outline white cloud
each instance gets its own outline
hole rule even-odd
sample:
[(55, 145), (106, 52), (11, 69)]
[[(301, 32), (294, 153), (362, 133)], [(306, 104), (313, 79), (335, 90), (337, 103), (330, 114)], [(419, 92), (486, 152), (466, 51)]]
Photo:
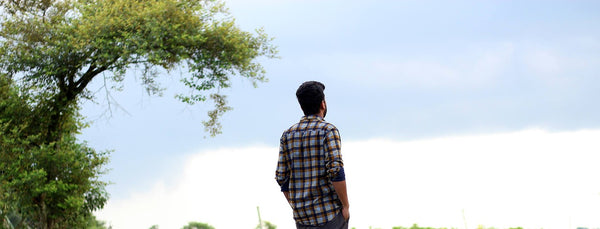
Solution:
[(156, 185), (148, 190), (132, 194), (129, 199), (110, 200), (106, 208), (98, 213), (99, 218), (106, 220), (116, 228), (148, 228), (152, 225), (156, 224), (163, 228), (180, 228), (192, 221), (206, 222), (219, 228), (254, 228), (258, 222), (256, 206), (260, 206), (263, 219), (279, 224), (280, 222), (270, 216), (287, 210), (288, 206), (279, 191), (274, 179), (274, 171), (276, 163), (271, 156), (277, 153), (277, 149), (268, 147), (249, 147), (241, 149), (224, 149), (207, 152), (200, 152), (190, 156), (180, 168), (172, 168), (181, 171), (179, 176), (168, 182), (158, 180)]
[[(450, 137), (404, 142), (378, 139), (358, 142), (343, 142), (343, 150), (352, 213), (351, 227), (364, 228), (371, 226), (386, 228), (400, 225), (409, 226), (415, 223), (425, 226), (464, 228), (463, 212), (470, 229), (480, 225), (499, 227), (521, 226), (527, 228), (559, 228), (583, 226), (600, 228), (600, 220), (595, 216), (600, 215), (600, 176), (596, 156), (600, 149), (597, 140), (600, 136), (600, 130), (552, 133), (540, 130), (527, 130), (510, 133)], [(273, 178), (278, 148), (262, 146), (199, 152), (190, 156), (180, 169), (180, 175), (169, 182), (158, 181), (154, 187), (132, 194), (130, 198), (111, 200), (103, 211), (98, 213), (99, 218), (110, 222), (116, 228), (148, 228), (156, 223), (162, 228), (180, 228), (190, 221), (208, 222), (218, 228), (254, 228), (258, 222), (256, 206), (260, 206), (262, 219), (273, 222), (281, 229), (293, 228), (291, 210), (280, 193)]]
[(522, 226), (529, 228), (555, 228), (568, 226), (570, 217), (573, 226), (600, 225), (600, 221), (588, 216), (600, 213), (600, 186), (594, 181), (600, 178), (594, 158), (599, 149), (594, 139), (600, 136), (600, 131), (589, 131), (562, 133), (551, 133), (535, 130), (514, 133), (432, 139), (411, 142), (375, 141), (345, 144), (349, 179), (357, 179), (349, 184), (360, 185), (353, 213), (362, 215), (360, 229), (372, 224), (386, 226), (419, 224), (462, 228), (464, 224), (462, 217), (462, 209), (470, 226), (482, 225), (499, 227)]

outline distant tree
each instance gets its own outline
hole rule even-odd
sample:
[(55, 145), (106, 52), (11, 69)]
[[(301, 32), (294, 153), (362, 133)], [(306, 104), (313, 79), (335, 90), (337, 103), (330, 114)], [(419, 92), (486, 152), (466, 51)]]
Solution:
[(262, 221), (262, 225), (260, 224), (257, 225), (255, 229), (276, 229), (277, 227), (277, 226), (268, 221)]
[(158, 225), (154, 225), (149, 228), (150, 229), (159, 229), (159, 226)]
[(392, 227), (392, 229), (446, 229), (445, 227), (441, 228), (425, 227), (421, 227), (416, 224), (414, 224), (410, 227), (406, 227), (398, 226)]
[(183, 229), (215, 229), (214, 227), (208, 224), (199, 222), (188, 222), (190, 223), (182, 228)]
[[(430, 227), (423, 227), (416, 225), (418, 224), (414, 224), (410, 227), (406, 227), (398, 226), (392, 227), (392, 229), (448, 229), (445, 227), (438, 228)], [(478, 225), (477, 228), (480, 229), (496, 229), (493, 227), (486, 227), (482, 225)], [(507, 228), (510, 229), (524, 229), (521, 227), (510, 227), (512, 228)], [(453, 227), (452, 229), (454, 229)]]
[(88, 217), (88, 222), (86, 227), (84, 228), (87, 229), (112, 229), (112, 226), (107, 226), (105, 221), (98, 220), (94, 215), (92, 215)]

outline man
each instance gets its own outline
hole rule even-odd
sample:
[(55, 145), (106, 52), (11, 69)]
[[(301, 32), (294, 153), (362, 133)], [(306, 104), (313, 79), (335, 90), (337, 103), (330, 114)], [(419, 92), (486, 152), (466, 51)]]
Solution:
[(282, 134), (280, 141), (279, 158), (276, 173), (276, 179), (292, 209), (297, 229), (312, 228), (348, 228), (349, 212), (349, 204), (346, 189), (345, 176), (341, 152), (341, 141), (338, 129), (323, 119), (328, 111), (323, 92), (325, 87), (321, 82), (310, 81), (302, 84), (296, 91), (296, 96), (305, 116), (297, 123), (292, 126)]

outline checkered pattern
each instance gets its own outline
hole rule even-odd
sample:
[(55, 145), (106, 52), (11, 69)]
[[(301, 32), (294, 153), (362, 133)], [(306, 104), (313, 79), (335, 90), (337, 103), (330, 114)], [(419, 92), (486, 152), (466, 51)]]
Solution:
[(296, 223), (309, 226), (316, 226), (321, 225), (333, 219), (340, 210), (342, 205), (330, 180), (336, 177), (343, 166), (341, 151), (341, 141), (339, 132), (335, 126), (326, 122), (319, 116), (312, 115), (303, 117), (299, 122), (291, 127), (283, 133), (280, 142), (279, 158), (275, 178), (284, 191), (290, 191), (289, 202), (293, 210)]

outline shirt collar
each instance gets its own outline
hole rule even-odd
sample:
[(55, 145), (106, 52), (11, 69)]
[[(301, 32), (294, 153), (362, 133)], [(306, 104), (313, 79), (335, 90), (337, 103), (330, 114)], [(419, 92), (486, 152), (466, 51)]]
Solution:
[(321, 117), (317, 115), (305, 115), (307, 116), (303, 116), (302, 119), (303, 120), (312, 120), (314, 119), (323, 121), (325, 120)]

